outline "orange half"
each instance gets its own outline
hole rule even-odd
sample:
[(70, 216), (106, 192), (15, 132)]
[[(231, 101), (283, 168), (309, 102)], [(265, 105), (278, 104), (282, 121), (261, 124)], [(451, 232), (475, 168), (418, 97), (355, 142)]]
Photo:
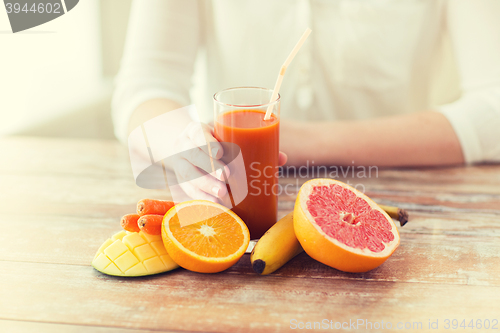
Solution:
[(249, 231), (246, 225), (235, 213), (223, 206), (209, 201), (199, 200), (194, 200), (181, 203), (173, 207), (165, 214), (162, 225), (162, 238), (166, 249), (173, 260), (180, 266), (192, 271), (204, 273), (214, 273), (222, 271), (234, 265), (244, 254), (248, 246), (250, 239)]

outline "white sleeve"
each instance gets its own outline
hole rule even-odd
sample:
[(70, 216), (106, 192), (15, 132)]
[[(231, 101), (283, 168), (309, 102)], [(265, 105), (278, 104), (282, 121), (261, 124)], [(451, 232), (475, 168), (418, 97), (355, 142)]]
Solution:
[(131, 10), (124, 53), (119, 72), (115, 80), (115, 89), (112, 101), (112, 114), (116, 136), (123, 143), (127, 142), (128, 123), (133, 111), (141, 104), (148, 100), (158, 98), (166, 98), (185, 106), (190, 104), (189, 92), (199, 40), (199, 25), (197, 0), (134, 0)]
[(471, 163), (485, 161), (500, 161), (500, 0), (495, 0), (448, 0), (447, 22), (461, 77), (462, 95), (460, 99), (452, 103), (439, 107), (439, 111), (445, 115), (453, 127), (461, 144), (466, 163)]

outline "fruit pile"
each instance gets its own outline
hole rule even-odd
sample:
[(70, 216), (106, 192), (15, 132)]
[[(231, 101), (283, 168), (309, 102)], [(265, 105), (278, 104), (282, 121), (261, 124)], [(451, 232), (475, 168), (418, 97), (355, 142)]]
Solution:
[(137, 207), (137, 214), (128, 214), (121, 218), (121, 225), (124, 230), (116, 234), (106, 241), (99, 249), (92, 262), (92, 266), (102, 273), (118, 276), (139, 276), (156, 274), (172, 270), (180, 266), (196, 272), (207, 273), (213, 273), (223, 271), (237, 262), (244, 255), (250, 240), (250, 235), (247, 227), (237, 215), (225, 207), (208, 201), (198, 200), (188, 201), (175, 205), (172, 201), (145, 199), (138, 202)]
[(166, 251), (163, 241), (160, 235), (163, 216), (168, 210), (175, 205), (172, 201), (144, 199), (138, 202), (137, 207), (137, 214), (128, 214), (121, 218), (121, 225), (124, 230), (117, 233), (103, 243), (97, 252), (92, 262), (92, 266), (99, 271), (108, 275), (123, 276), (141, 276), (161, 273), (172, 270), (179, 267), (171, 258)]
[[(361, 192), (341, 182), (330, 179), (316, 179), (306, 182), (300, 189), (293, 212), (281, 219), (256, 243), (250, 258), (255, 273), (263, 275), (272, 273), (298, 254), (304, 251), (311, 257), (327, 265), (346, 272), (363, 272), (376, 268), (389, 258), (399, 245), (399, 233), (390, 215), (394, 217), (401, 214), (385, 207), (386, 211)], [(101, 246), (92, 262), (93, 267), (105, 274), (123, 276), (140, 276), (161, 273), (180, 267), (196, 272), (207, 273), (220, 272), (234, 265), (244, 254), (249, 244), (250, 238), (247, 226), (234, 212), (219, 204), (201, 200), (183, 202), (176, 205), (171, 201), (145, 199), (138, 202), (136, 214), (125, 215), (120, 222), (124, 230), (114, 235)]]

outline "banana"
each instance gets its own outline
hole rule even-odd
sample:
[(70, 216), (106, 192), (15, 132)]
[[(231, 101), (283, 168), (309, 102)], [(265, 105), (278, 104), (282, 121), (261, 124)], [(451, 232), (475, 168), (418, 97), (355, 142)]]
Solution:
[[(295, 234), (293, 223), (293, 212), (291, 212), (277, 222), (262, 236), (253, 249), (250, 257), (253, 270), (260, 275), (266, 275), (272, 273), (281, 267), (297, 255), (304, 251), (303, 250)], [(403, 210), (396, 207), (378, 205), (392, 217), (398, 219), (402, 227), (408, 220), (408, 214)]]
[(260, 239), (255, 246), (251, 254), (251, 262), (253, 270), (258, 274), (265, 275), (272, 273), (281, 267), (290, 260), (303, 251), (303, 250), (298, 240), (295, 235), (293, 223), (293, 212), (291, 212), (273, 225)]
[(399, 221), (400, 222), (400, 226), (403, 226), (408, 222), (409, 216), (406, 210), (396, 207), (381, 205), (379, 203), (379, 207), (385, 211), (390, 217)]

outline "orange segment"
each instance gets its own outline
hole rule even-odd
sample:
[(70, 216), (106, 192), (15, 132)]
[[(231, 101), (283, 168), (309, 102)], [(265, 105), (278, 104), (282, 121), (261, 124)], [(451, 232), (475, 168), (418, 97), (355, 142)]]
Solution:
[(239, 260), (248, 246), (250, 238), (248, 229), (244, 223), (235, 213), (223, 206), (208, 201), (194, 200), (178, 204), (165, 215), (162, 227), (162, 237), (167, 251), (173, 260), (182, 267), (193, 271), (207, 273), (219, 272), (228, 268)]

